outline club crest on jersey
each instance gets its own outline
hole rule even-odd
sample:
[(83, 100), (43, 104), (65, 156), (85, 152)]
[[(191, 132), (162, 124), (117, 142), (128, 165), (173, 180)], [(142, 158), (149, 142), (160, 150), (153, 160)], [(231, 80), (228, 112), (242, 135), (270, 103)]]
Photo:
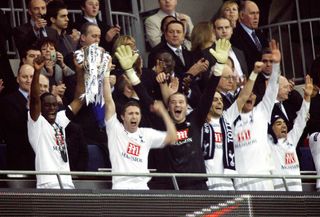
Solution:
[(188, 128), (180, 131), (177, 131), (177, 133), (178, 141), (180, 141), (184, 140), (188, 138), (188, 131), (189, 129)]
[(134, 143), (129, 143), (127, 149), (127, 154), (133, 155), (135, 156), (139, 156), (140, 154), (140, 148), (142, 148), (138, 145), (132, 144)]
[(296, 162), (295, 158), (294, 153), (286, 153), (285, 156), (285, 164), (288, 165), (288, 164), (292, 164), (296, 163)]

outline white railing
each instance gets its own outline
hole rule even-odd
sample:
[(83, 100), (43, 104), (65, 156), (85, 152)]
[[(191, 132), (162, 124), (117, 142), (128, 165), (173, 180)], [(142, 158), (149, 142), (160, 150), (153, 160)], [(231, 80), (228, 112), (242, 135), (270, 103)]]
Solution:
[[(132, 176), (137, 177), (135, 176), (146, 177), (170, 177), (174, 186), (175, 190), (179, 190), (179, 186), (177, 181), (177, 177), (204, 177), (208, 178), (212, 177), (217, 178), (251, 178), (274, 179), (282, 179), (285, 187), (286, 191), (288, 191), (287, 179), (320, 179), (320, 175), (272, 175), (250, 174), (209, 174), (203, 173), (205, 174), (197, 173), (130, 173), (108, 172), (72, 172), (50, 171), (43, 171), (39, 172), (35, 171), (18, 171), (4, 170), (0, 170), (0, 175), (52, 175), (57, 176), (61, 190), (63, 188), (61, 180), (61, 175), (87, 176), (105, 177), (116, 176), (127, 176), (131, 177)], [(311, 172), (314, 173), (316, 172)]]

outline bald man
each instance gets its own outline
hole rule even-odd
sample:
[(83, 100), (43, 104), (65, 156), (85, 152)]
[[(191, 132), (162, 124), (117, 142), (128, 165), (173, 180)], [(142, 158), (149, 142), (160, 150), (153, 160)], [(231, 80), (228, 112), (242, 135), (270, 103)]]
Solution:
[(297, 115), (296, 113), (300, 108), (302, 104), (303, 99), (299, 92), (294, 89), (293, 88), (293, 84), (289, 82), (287, 78), (283, 76), (280, 76), (279, 81), (279, 89), (275, 103), (272, 113), (272, 117), (276, 115), (278, 115), (284, 120), (285, 120), (289, 131), (293, 128), (293, 123)]
[(29, 93), (34, 72), (34, 69), (31, 65), (25, 64), (20, 67), (17, 77), (17, 82), (19, 87), (16, 91), (9, 95), (4, 98), (1, 103), (1, 125), (3, 129), (4, 133), (5, 141), (7, 145), (7, 169), (12, 170), (34, 170), (34, 154), (28, 139), (27, 130), (27, 122), (28, 100)]
[(13, 29), (13, 33), (15, 44), (17, 48), (20, 56), (24, 50), (39, 39), (47, 37), (49, 36), (54, 38), (58, 38), (58, 34), (55, 30), (47, 28), (47, 22), (44, 17), (47, 12), (47, 6), (45, 0), (30, 0), (28, 4), (28, 13), (30, 16), (30, 20), (26, 23), (19, 26)]

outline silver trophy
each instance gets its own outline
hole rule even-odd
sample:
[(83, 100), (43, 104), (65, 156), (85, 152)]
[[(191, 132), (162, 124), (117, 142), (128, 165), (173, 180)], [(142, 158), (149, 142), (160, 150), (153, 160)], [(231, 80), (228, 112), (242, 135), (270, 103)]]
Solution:
[(111, 57), (108, 52), (107, 52), (102, 48), (97, 45), (99, 44), (93, 44), (83, 48), (75, 52), (75, 57), (78, 64), (83, 64), (83, 66), (85, 73), (84, 77), (85, 81), (85, 92), (82, 98), (85, 98), (87, 105), (90, 103), (100, 104), (101, 106), (104, 104), (103, 95), (103, 87), (104, 73), (108, 68), (109, 62), (111, 61)]

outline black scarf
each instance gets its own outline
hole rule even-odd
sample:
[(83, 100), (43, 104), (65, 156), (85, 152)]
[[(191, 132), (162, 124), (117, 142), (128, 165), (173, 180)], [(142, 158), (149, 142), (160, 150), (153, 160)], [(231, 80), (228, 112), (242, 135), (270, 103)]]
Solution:
[[(222, 141), (223, 149), (223, 160), (224, 168), (226, 169), (235, 170), (235, 157), (234, 153), (233, 134), (230, 124), (224, 120), (225, 119), (221, 117), (219, 120), (223, 137), (223, 143)], [(215, 145), (215, 141), (214, 130), (210, 123), (205, 122), (203, 126), (201, 132), (201, 144), (203, 152), (204, 158), (206, 160), (215, 158), (214, 157)]]

